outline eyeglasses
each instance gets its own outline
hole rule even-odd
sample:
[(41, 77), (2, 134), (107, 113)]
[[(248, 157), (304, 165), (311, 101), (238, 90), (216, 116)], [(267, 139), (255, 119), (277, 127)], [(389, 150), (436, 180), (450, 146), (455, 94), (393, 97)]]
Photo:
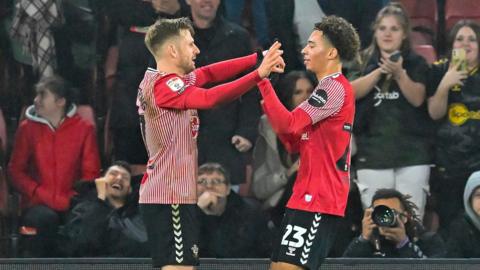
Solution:
[(207, 179), (201, 178), (197, 180), (197, 184), (204, 186), (209, 186), (207, 185), (215, 186), (226, 183), (226, 180), (218, 178), (211, 179)]

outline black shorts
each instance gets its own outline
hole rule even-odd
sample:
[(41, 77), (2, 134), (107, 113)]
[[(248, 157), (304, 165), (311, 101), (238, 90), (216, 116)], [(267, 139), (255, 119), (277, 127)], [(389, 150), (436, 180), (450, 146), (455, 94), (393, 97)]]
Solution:
[(154, 267), (160, 267), (168, 265), (176, 265), (195, 266), (199, 264), (199, 249), (198, 245), (199, 233), (199, 225), (196, 208), (196, 204), (140, 204), (140, 209), (145, 225), (147, 232), (149, 245)]
[(319, 268), (324, 259), (328, 254), (334, 242), (340, 217), (318, 213), (306, 212), (307, 211), (289, 209), (287, 208), (276, 240), (271, 259), (274, 262), (284, 262), (300, 266), (306, 269), (310, 269), (315, 270)]

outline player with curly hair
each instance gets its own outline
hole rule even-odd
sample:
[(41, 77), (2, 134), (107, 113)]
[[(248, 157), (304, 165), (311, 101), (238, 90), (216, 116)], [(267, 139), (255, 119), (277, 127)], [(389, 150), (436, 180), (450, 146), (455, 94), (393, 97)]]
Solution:
[(333, 243), (340, 220), (344, 215), (349, 189), (350, 167), (350, 142), (354, 116), (355, 98), (351, 85), (341, 72), (342, 61), (351, 61), (356, 57), (359, 47), (359, 37), (350, 23), (340, 17), (328, 16), (315, 26), (306, 46), (302, 51), (306, 68), (315, 74), (319, 82), (311, 96), (291, 112), (282, 105), (269, 81), (264, 79), (258, 85), (263, 98), (263, 108), (273, 128), (289, 152), (300, 154), (300, 166), (280, 230), (279, 238), (273, 251), (271, 269), (318, 269), (323, 260), (327, 255)]

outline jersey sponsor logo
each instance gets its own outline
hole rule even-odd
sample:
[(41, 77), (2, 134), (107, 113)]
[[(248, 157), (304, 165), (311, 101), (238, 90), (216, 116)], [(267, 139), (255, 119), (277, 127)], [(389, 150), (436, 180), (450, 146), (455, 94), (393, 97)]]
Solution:
[(480, 110), (474, 111), (470, 111), (466, 105), (461, 103), (454, 103), (449, 106), (448, 113), (448, 117), (451, 124), (455, 126), (460, 126), (464, 124), (467, 120), (480, 120)]
[(308, 103), (313, 106), (316, 107), (322, 107), (326, 104), (328, 100), (328, 96), (326, 91), (322, 89), (315, 90), (308, 100)]
[(400, 94), (398, 91), (384, 92), (377, 86), (375, 86), (375, 90), (377, 91), (374, 95), (374, 106), (377, 107), (381, 104), (383, 100), (396, 100), (400, 98)]
[(185, 90), (185, 84), (182, 79), (179, 78), (179, 77), (175, 77), (170, 79), (166, 82), (167, 85), (172, 91), (177, 93), (180, 94)]

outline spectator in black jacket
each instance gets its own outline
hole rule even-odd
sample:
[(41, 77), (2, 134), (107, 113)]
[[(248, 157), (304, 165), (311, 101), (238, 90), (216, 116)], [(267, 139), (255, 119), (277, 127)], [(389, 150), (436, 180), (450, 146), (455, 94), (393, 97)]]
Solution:
[(67, 256), (76, 257), (114, 256), (119, 257), (148, 257), (147, 236), (138, 208), (138, 190), (131, 185), (131, 172), (128, 162), (117, 161), (110, 166), (104, 176), (95, 180), (96, 190), (90, 192), (89, 187), (82, 187), (76, 203), (68, 215), (66, 224), (61, 233), (64, 237), (64, 242), (60, 244)]
[(480, 258), (480, 171), (476, 171), (470, 176), (466, 185), (463, 198), (465, 210), (465, 213), (460, 216), (452, 222), (449, 232), (449, 236), (447, 240), (447, 251), (449, 257), (462, 258)]
[[(231, 185), (237, 185), (245, 182), (246, 163), (243, 154), (249, 151), (256, 140), (258, 123), (261, 114), (258, 91), (250, 91), (239, 99), (212, 109), (199, 111), (201, 130), (197, 139), (198, 145), (198, 163), (215, 162), (219, 163), (231, 173)], [(221, 16), (216, 14), (221, 0), (186, 0), (190, 7), (195, 33), (195, 42), (201, 52), (196, 58), (196, 66), (201, 67), (215, 62), (248, 55), (253, 52), (248, 32), (241, 27), (226, 20)], [(207, 88), (213, 86), (207, 84)]]
[(267, 219), (259, 209), (259, 205), (253, 204), (232, 191), (227, 171), (218, 163), (206, 163), (199, 167), (197, 187), (199, 214), (199, 219), (201, 224), (200, 237), (200, 257), (229, 258), (261, 258), (268, 257), (271, 251), (271, 233), (267, 226)]
[[(442, 257), (446, 255), (445, 245), (441, 237), (435, 233), (425, 231), (416, 213), (417, 207), (409, 200), (411, 196), (405, 195), (394, 189), (379, 189), (375, 193), (372, 199), (372, 207), (365, 209), (362, 224), (362, 231), (361, 235), (353, 240), (344, 253), (343, 257), (378, 257), (411, 258)], [(381, 205), (393, 209), (396, 222), (395, 221), (393, 226), (383, 226), (377, 225), (380, 220), (375, 218), (375, 214), (372, 215), (374, 208)]]

